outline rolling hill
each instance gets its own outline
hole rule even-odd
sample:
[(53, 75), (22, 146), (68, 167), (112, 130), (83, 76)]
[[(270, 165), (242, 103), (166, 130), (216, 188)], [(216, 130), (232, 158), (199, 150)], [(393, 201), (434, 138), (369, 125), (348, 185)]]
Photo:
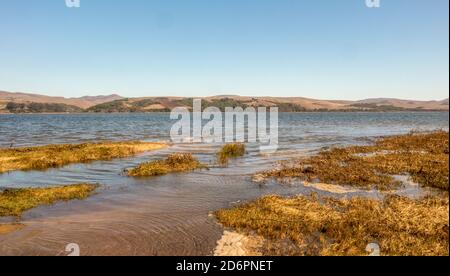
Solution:
[[(125, 98), (115, 94), (106, 96), (87, 96), (79, 98), (73, 98), (53, 97), (27, 93), (13, 93), (0, 91), (0, 113), (79, 113), (83, 112), (98, 113), (133, 112), (166, 112), (176, 107), (183, 107), (192, 108), (193, 98), (183, 97), (159, 97)], [(203, 98), (202, 104), (203, 108), (212, 106), (219, 107), (222, 111), (226, 107), (268, 107), (277, 106), (281, 112), (339, 111), (343, 112), (362, 111), (384, 112), (389, 111), (449, 111), (449, 100), (435, 101), (420, 101), (383, 98), (354, 101), (320, 100), (298, 97), (285, 98), (281, 97), (251, 97), (231, 95), (223, 95)]]
[[(362, 111), (382, 112), (395, 111), (445, 111), (449, 109), (448, 101), (434, 101), (430, 102), (424, 101), (411, 101), (392, 99), (372, 99), (360, 101), (345, 101), (317, 100), (305, 98), (251, 97), (246, 97), (226, 95), (227, 96), (219, 96), (202, 98), (202, 109), (212, 106), (220, 108), (223, 111), (227, 107), (268, 107), (277, 106), (280, 112), (300, 112), (323, 111), (339, 111), (343, 112)], [(109, 113), (120, 112), (164, 112), (169, 111), (175, 107), (186, 107), (192, 110), (193, 98), (159, 97), (153, 97), (151, 98), (140, 98), (122, 99), (94, 106), (85, 110), (88, 112)]]
[(62, 104), (79, 107), (80, 108), (85, 109), (95, 105), (120, 99), (123, 98), (118, 95), (96, 96), (87, 96), (79, 98), (73, 98), (55, 97), (36, 94), (26, 93), (15, 93), (0, 91), (0, 103), (6, 103), (10, 102), (17, 103), (43, 103)]

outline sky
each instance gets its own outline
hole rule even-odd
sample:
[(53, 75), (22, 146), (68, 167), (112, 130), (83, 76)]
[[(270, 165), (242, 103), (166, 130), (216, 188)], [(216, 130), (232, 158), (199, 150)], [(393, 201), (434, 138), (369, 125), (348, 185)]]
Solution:
[(380, 0), (380, 8), (368, 8), (364, 0), (80, 0), (81, 8), (68, 8), (64, 0), (0, 0), (0, 90), (14, 92), (28, 92), (55, 96), (74, 97), (117, 93), (126, 97), (159, 96), (189, 96), (232, 95), (300, 97), (353, 100), (382, 97), (424, 100), (441, 100), (449, 96), (449, 0)]

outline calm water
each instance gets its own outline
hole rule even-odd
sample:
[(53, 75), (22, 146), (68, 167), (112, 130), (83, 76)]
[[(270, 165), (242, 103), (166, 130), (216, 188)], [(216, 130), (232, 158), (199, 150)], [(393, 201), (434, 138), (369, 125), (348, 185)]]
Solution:
[[(160, 177), (135, 179), (122, 176), (122, 171), (144, 161), (163, 157), (172, 152), (184, 151), (193, 153), (206, 163), (214, 163), (214, 154), (221, 145), (197, 144), (174, 145), (167, 149), (130, 158), (89, 164), (78, 164), (41, 172), (16, 172), (0, 175), (0, 187), (46, 186), (84, 182), (100, 183), (102, 187), (98, 194), (85, 201), (65, 203), (50, 207), (43, 207), (27, 212), (23, 221), (26, 226), (23, 230), (4, 236), (0, 236), (0, 255), (23, 254), (42, 255), (53, 255), (62, 254), (66, 243), (80, 243), (82, 254), (125, 255), (210, 255), (223, 230), (208, 214), (212, 211), (229, 206), (234, 203), (253, 199), (262, 195), (272, 193), (287, 195), (309, 193), (314, 190), (298, 185), (279, 185), (274, 182), (262, 187), (251, 182), (252, 173), (271, 167), (278, 161), (308, 154), (326, 146), (367, 143), (371, 138), (384, 135), (401, 134), (414, 130), (449, 129), (449, 112), (431, 113), (290, 113), (280, 114), (280, 148), (277, 153), (269, 156), (260, 155), (255, 145), (250, 145), (248, 156), (231, 162), (229, 168), (218, 168), (186, 174), (177, 174)], [(80, 115), (0, 115), (0, 147), (40, 145), (58, 143), (78, 143), (84, 141), (113, 140), (129, 140), (168, 141), (171, 124), (168, 114), (86, 114)]]
[[(134, 139), (159, 141), (164, 140), (169, 140), (169, 131), (173, 122), (166, 113), (152, 113), (150, 114), (90, 114), (68, 115), (0, 115), (0, 147), (8, 146), (12, 143), (16, 146), (25, 146), (58, 143), (78, 143), (84, 141), (111, 140), (127, 140)], [(281, 142), (299, 144), (314, 140), (318, 143), (335, 140), (340, 141), (347, 140), (357, 137), (384, 135), (407, 132), (411, 130), (424, 130), (440, 128), (448, 128), (449, 112), (412, 113), (280, 113), (280, 134)]]

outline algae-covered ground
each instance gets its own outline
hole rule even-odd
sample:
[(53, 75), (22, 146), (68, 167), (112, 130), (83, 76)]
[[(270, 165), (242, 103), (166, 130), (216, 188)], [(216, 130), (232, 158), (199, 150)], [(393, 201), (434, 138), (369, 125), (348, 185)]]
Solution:
[(128, 142), (114, 142), (88, 143), (73, 145), (53, 145), (33, 147), (17, 148), (0, 148), (0, 174), (11, 171), (22, 170), (39, 170), (59, 167), (73, 163), (86, 163), (99, 160), (110, 160), (116, 158), (123, 158), (147, 151), (160, 149), (167, 146), (165, 144), (134, 141)]
[[(166, 159), (147, 162), (141, 164), (127, 171), (127, 175), (133, 177), (144, 177), (165, 175), (171, 173), (194, 171), (194, 170), (207, 168), (207, 166), (203, 164), (195, 157), (190, 153), (170, 154)], [(245, 145), (240, 143), (225, 144), (217, 154), (217, 160), (220, 165), (224, 165), (228, 164), (230, 158), (236, 158), (245, 155)]]
[(180, 154), (172, 154), (168, 156), (165, 160), (159, 160), (147, 162), (143, 163), (136, 167), (128, 171), (128, 176), (135, 177), (144, 177), (165, 175), (169, 173), (178, 172), (185, 172), (192, 171), (198, 169), (206, 168), (206, 166), (200, 163), (192, 154), (188, 153), (182, 153)]
[(83, 184), (79, 184), (45, 188), (34, 188), (12, 189), (8, 189), (0, 192), (0, 217), (11, 216), (21, 216), (23, 212), (32, 209), (41, 205), (50, 205), (59, 201), (80, 200), (87, 198), (90, 195), (97, 189), (98, 185), (82, 183)]
[(320, 182), (329, 184), (350, 185), (362, 188), (394, 189), (401, 184), (394, 176), (399, 175), (408, 175), (415, 182), (425, 186), (448, 190), (449, 184), (448, 180), (449, 172), (449, 139), (448, 132), (442, 131), (427, 133), (417, 133), (381, 138), (377, 140), (372, 145), (337, 148), (322, 151), (316, 155), (285, 164), (280, 168), (262, 173), (263, 177), (288, 178), (296, 178), (310, 182)]
[(396, 196), (390, 196), (381, 201), (373, 199), (363, 198), (343, 199), (323, 198), (314, 195), (289, 198), (283, 198), (276, 196), (268, 196), (247, 204), (230, 209), (216, 212), (217, 219), (225, 226), (249, 234), (253, 233), (266, 238), (265, 246), (260, 249), (266, 255), (320, 255), (324, 256), (369, 255), (366, 251), (367, 245), (374, 243), (379, 245), (381, 255), (420, 256), (448, 255), (449, 235), (449, 221), (448, 198), (440, 197), (429, 197), (417, 200)]
[(259, 174), (266, 178), (272, 177), (281, 180), (289, 178), (295, 178), (311, 183), (327, 183), (335, 186), (346, 185), (361, 189), (394, 190), (403, 184), (396, 180), (395, 175), (406, 175), (422, 186), (436, 188), (436, 195), (413, 199), (387, 193), (381, 200), (362, 197), (345, 198), (320, 197), (316, 194), (286, 198), (275, 196), (267, 196), (252, 202), (228, 209), (219, 210), (215, 213), (219, 222), (224, 226), (235, 230), (250, 237), (263, 238), (265, 242), (258, 248), (262, 255), (316, 255), (329, 256), (352, 255), (368, 255), (367, 246), (372, 243), (379, 247), (381, 255), (403, 255), (422, 256), (449, 255), (449, 204), (448, 195), (449, 141), (448, 132), (442, 131), (424, 133), (414, 133), (377, 139), (372, 145), (330, 149), (321, 151), (317, 155), (286, 163), (280, 168)]
[(241, 143), (230, 143), (232, 144), (227, 144), (223, 146), (217, 155), (219, 164), (224, 165), (228, 164), (230, 158), (235, 158), (244, 156), (245, 154), (246, 148), (245, 150), (245, 145)]

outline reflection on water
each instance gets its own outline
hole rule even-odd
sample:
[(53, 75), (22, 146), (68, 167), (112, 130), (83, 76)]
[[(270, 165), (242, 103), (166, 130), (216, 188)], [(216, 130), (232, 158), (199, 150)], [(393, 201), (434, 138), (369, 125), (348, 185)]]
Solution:
[[(172, 152), (186, 151), (194, 153), (203, 162), (213, 164), (218, 145), (200, 144), (185, 144), (131, 158), (87, 164), (77, 164), (41, 172), (14, 172), (0, 176), (0, 187), (46, 186), (82, 182), (101, 183), (102, 187), (96, 195), (83, 202), (62, 203), (51, 207), (42, 207), (26, 213), (23, 222), (28, 226), (18, 232), (0, 237), (0, 255), (11, 254), (55, 255), (64, 253), (65, 244), (78, 243), (81, 248), (81, 254), (127, 255), (204, 255), (211, 254), (223, 230), (208, 215), (211, 211), (230, 206), (234, 202), (240, 202), (271, 193), (287, 195), (313, 192), (315, 188), (298, 185), (279, 185), (273, 182), (263, 187), (251, 182), (252, 173), (271, 167), (277, 161), (308, 154), (323, 147), (367, 142), (366, 137), (406, 133), (412, 130), (448, 129), (449, 117), (448, 112), (432, 113), (294, 113), (280, 114), (280, 149), (275, 155), (265, 156), (259, 154), (257, 145), (250, 145), (246, 157), (232, 161), (227, 169), (214, 167), (209, 170), (151, 178), (127, 178), (121, 172), (144, 161), (163, 157)], [(168, 136), (171, 125), (168, 114), (85, 114), (81, 115), (0, 115), (0, 146), (9, 146), (13, 141), (16, 146), (25, 146), (58, 143), (78, 143), (83, 141), (139, 139), (144, 140), (169, 140)]]

